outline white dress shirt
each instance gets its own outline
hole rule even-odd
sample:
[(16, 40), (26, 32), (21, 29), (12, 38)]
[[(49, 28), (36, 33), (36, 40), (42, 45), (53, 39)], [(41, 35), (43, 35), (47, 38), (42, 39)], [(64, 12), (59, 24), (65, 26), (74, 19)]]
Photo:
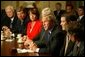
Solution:
[(64, 54), (65, 55), (67, 50), (68, 44), (70, 40), (68, 34), (67, 34), (66, 38), (66, 42)]
[(80, 16), (79, 17), (77, 20), (78, 21), (80, 21), (84, 15)]

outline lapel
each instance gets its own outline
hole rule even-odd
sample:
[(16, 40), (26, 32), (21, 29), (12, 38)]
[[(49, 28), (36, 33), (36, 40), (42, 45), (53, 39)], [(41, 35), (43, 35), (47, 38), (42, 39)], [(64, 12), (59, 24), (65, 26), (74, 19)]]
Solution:
[(60, 52), (60, 55), (64, 55), (65, 48), (66, 42), (66, 37), (64, 40), (64, 43)]
[[(74, 55), (80, 56), (83, 55), (84, 47), (84, 42), (82, 40), (80, 43), (80, 46), (78, 47), (78, 51), (74, 51)], [(77, 48), (76, 47), (76, 49), (77, 49)], [(75, 50), (75, 49), (74, 48), (74, 50)]]
[(84, 16), (83, 16), (80, 21), (81, 23), (84, 22)]
[(53, 31), (52, 29), (51, 34), (49, 38), (49, 42), (53, 41), (52, 40), (56, 35), (59, 31), (57, 26), (54, 26)]
[(68, 46), (66, 51), (66, 55), (68, 55), (71, 51), (72, 49), (73, 51), (74, 43), (76, 42), (69, 41)]
[(41, 41), (45, 43), (47, 45), (50, 41), (51, 43), (52, 39), (55, 35), (57, 33), (55, 25), (53, 29), (54, 30), (52, 30), (48, 41), (45, 41), (47, 40), (43, 37), (45, 32), (45, 31), (46, 30), (42, 29), (41, 36)]
[(60, 56), (64, 56), (65, 47), (66, 43), (66, 35), (67, 35), (66, 31), (62, 31), (65, 37), (64, 40), (62, 47), (60, 51)]

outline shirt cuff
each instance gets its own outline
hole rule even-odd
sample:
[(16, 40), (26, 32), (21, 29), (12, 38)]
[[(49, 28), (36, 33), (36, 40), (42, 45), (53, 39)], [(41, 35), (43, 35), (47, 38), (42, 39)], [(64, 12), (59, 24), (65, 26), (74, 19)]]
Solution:
[(35, 52), (39, 52), (40, 48), (37, 48)]

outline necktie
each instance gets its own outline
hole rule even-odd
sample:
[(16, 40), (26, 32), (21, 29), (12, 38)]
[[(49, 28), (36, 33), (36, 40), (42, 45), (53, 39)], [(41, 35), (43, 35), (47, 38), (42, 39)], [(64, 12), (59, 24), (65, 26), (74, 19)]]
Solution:
[(12, 22), (11, 20), (10, 27), (12, 30)]
[(79, 47), (77, 45), (77, 56), (79, 53)]
[(46, 31), (44, 36), (45, 38), (46, 43), (50, 42), (49, 41), (50, 33), (47, 31)]
[(76, 43), (73, 50), (73, 56), (77, 56), (79, 52), (79, 48)]
[(48, 43), (50, 35), (51, 34), (47, 31), (45, 31), (42, 36), (42, 39), (46, 42), (44, 43)]

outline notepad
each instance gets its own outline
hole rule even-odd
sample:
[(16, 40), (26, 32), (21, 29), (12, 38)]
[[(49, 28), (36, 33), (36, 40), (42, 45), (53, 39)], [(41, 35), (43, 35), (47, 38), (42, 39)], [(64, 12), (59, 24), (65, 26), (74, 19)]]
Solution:
[(24, 53), (31, 52), (35, 52), (29, 49), (23, 49), (17, 48), (17, 52), (20, 53)]
[(15, 39), (7, 39), (4, 41), (11, 42)]

